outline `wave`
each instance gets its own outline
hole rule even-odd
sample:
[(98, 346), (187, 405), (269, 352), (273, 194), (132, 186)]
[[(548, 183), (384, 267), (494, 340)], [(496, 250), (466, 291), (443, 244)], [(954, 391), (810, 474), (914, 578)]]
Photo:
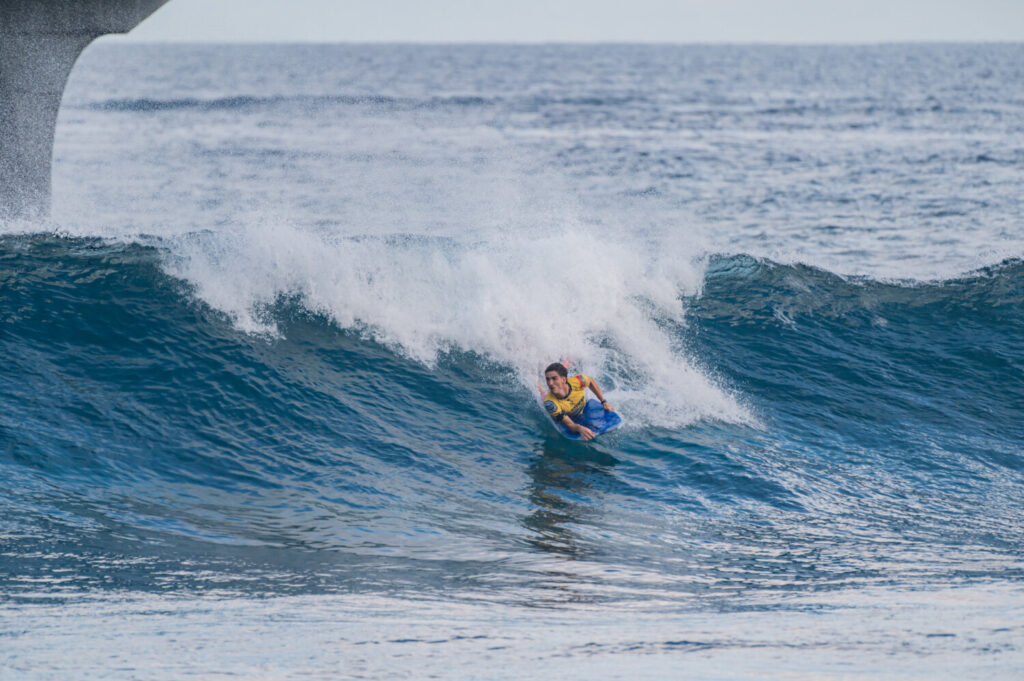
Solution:
[(191, 284), (198, 299), (229, 316), (240, 329), (254, 333), (277, 333), (274, 318), (266, 314), (282, 300), (293, 300), (305, 308), (428, 366), (449, 351), (473, 352), (513, 371), (519, 385), (532, 391), (539, 371), (554, 359), (571, 358), (579, 370), (601, 374), (633, 420), (672, 427), (709, 417), (738, 423), (751, 420), (739, 401), (689, 360), (663, 325), (663, 320), (682, 320), (681, 292), (699, 290), (702, 266), (685, 252), (663, 251), (664, 244), (631, 241), (571, 226), (556, 233), (539, 230), (514, 233), (479, 230), (469, 239), (405, 234), (338, 236), (277, 224), (251, 224), (235, 230), (185, 235), (169, 244), (165, 271)]
[(397, 108), (439, 108), (449, 106), (466, 106), (487, 104), (485, 99), (478, 97), (440, 97), (421, 100), (381, 95), (284, 95), (270, 96), (238, 95), (229, 97), (203, 98), (189, 97), (162, 99), (150, 98), (111, 99), (87, 105), (90, 110), (124, 112), (154, 112), (183, 110), (210, 111), (235, 111), (245, 109), (271, 107), (285, 105), (297, 105), (307, 109), (331, 108), (342, 106), (363, 106)]
[[(1024, 280), (1024, 260), (1013, 258), (948, 279), (924, 281), (909, 279), (876, 279), (864, 276), (839, 275), (810, 265), (776, 263), (771, 260), (740, 255), (714, 257), (707, 271), (707, 281), (718, 295), (703, 297), (711, 305), (719, 303), (722, 314), (745, 316), (755, 310), (771, 310), (774, 318), (811, 315), (835, 318), (862, 310), (870, 310), (889, 305), (905, 305), (913, 310), (939, 305), (942, 311), (973, 315), (994, 308), (1011, 309), (1021, 303)], [(775, 305), (765, 304), (765, 298), (771, 298)], [(783, 305), (788, 309), (784, 314), (779, 308)]]
[[(1011, 413), (1024, 397), (1017, 376), (1024, 368), (1024, 355), (1015, 339), (1024, 329), (1024, 262), (1016, 258), (943, 282), (886, 281), (842, 276), (805, 265), (784, 265), (746, 256), (716, 256), (705, 262), (588, 234), (567, 232), (552, 238), (493, 236), (469, 243), (449, 238), (408, 235), (336, 237), (280, 226), (270, 229), (201, 233), (129, 243), (39, 235), (0, 236), (7, 344), (41, 350), (69, 340), (60, 320), (74, 318), (99, 351), (110, 353), (109, 341), (133, 334), (164, 346), (197, 332), (196, 324), (216, 319), (229, 333), (270, 345), (290, 341), (289, 328), (299, 318), (316, 319), (322, 334), (333, 331), (428, 373), (455, 356), (478, 358), (477, 381), (497, 371), (501, 391), (532, 393), (538, 371), (553, 358), (572, 358), (579, 369), (601, 376), (636, 424), (678, 428), (706, 419), (754, 426), (757, 422), (744, 396), (785, 385), (785, 403), (815, 408), (812, 386), (834, 397), (849, 393), (845, 403), (886, 404), (905, 418), (910, 407), (935, 410), (944, 420), (975, 416), (979, 428), (1019, 432)], [(887, 416), (867, 410), (863, 419), (870, 424)], [(120, 316), (132, 322), (110, 326)]]
[(586, 108), (619, 106), (641, 102), (642, 98), (634, 96), (594, 96), (530, 95), (513, 99), (509, 96), (443, 95), (420, 97), (403, 97), (380, 94), (297, 94), (293, 95), (238, 95), (206, 98), (194, 97), (160, 98), (145, 97), (137, 98), (113, 98), (79, 105), (80, 108), (96, 111), (147, 113), (187, 110), (202, 112), (232, 111), (289, 106), (296, 106), (306, 110), (320, 110), (344, 107), (367, 107), (394, 110), (427, 110), (478, 107), (495, 107), (501, 105), (528, 110), (534, 110), (549, 106), (570, 106)]
[(1019, 470), (1023, 462), (1016, 445), (1024, 435), (1018, 416), (1024, 393), (1019, 377), (1024, 369), (1024, 353), (1016, 339), (1024, 330), (1024, 262), (1014, 258), (946, 281), (879, 281), (861, 277), (845, 277), (804, 265), (781, 265), (764, 260), (736, 256), (716, 258), (709, 265), (703, 294), (688, 301), (694, 323), (688, 342), (699, 343), (724, 376), (746, 394), (755, 394), (801, 426), (801, 431), (826, 440), (840, 435), (856, 442), (852, 455), (864, 448), (899, 452), (950, 449), (971, 452), (972, 460)]
[[(412, 234), (330, 240), (286, 230), (277, 241), (209, 234), (128, 243), (41, 235), (0, 237), (0, 401), (0, 466), (5, 492), (0, 501), (5, 537), (50, 538), (131, 554), (132, 546), (213, 547), (261, 562), (270, 550), (343, 551), (356, 555), (488, 564), (525, 551), (672, 572), (660, 557), (678, 551), (678, 519), (725, 545), (755, 582), (761, 574), (757, 556), (831, 536), (860, 542), (859, 527), (903, 526), (901, 543), (882, 558), (872, 540), (863, 546), (868, 563), (891, 559), (908, 564), (947, 540), (1002, 548), (1019, 533), (1016, 477), (1021, 472), (1019, 406), (1024, 264), (1015, 260), (944, 282), (879, 282), (741, 256), (716, 257), (671, 274), (672, 253), (657, 261), (627, 244), (616, 244), (617, 279), (596, 292), (578, 283), (612, 255), (580, 235), (572, 250), (588, 257), (553, 282), (567, 289), (568, 319), (587, 328), (567, 332), (527, 304), (532, 295), (560, 303), (544, 260), (552, 244), (499, 246), (493, 238), (474, 244)], [(533, 391), (534, 356), (519, 356), (547, 342), (545, 360), (557, 348), (574, 348), (604, 383), (632, 426), (590, 447), (566, 442), (550, 431)], [(690, 407), (680, 422), (645, 415), (658, 399)], [(673, 361), (641, 379), (633, 375), (655, 352), (673, 352)], [(748, 537), (738, 514), (775, 527), (764, 536)], [(672, 370), (693, 383), (678, 389)], [(537, 290), (516, 291), (537, 276)], [(643, 271), (662, 279), (625, 276)]]

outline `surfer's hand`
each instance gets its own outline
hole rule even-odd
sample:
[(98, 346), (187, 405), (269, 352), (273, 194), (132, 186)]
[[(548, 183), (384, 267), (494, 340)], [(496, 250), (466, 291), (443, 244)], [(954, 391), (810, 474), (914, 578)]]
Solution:
[(576, 432), (580, 435), (583, 441), (588, 441), (595, 438), (595, 436), (592, 430), (584, 426), (579, 426)]
[(601, 403), (605, 411), (615, 411), (615, 408), (607, 402), (606, 401), (602, 401)]

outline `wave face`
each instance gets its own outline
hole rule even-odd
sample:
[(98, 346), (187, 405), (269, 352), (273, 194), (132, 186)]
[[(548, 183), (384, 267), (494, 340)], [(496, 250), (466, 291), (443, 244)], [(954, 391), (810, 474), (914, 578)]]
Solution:
[[(900, 578), (1005, 576), (1020, 555), (1022, 471), (1019, 376), (1024, 266), (1015, 260), (951, 281), (903, 284), (844, 278), (816, 269), (739, 256), (710, 259), (701, 289), (676, 299), (683, 316), (649, 315), (650, 332), (690, 351), (687, 366), (711, 392), (676, 425), (645, 419), (646, 400), (671, 382), (669, 366), (620, 406), (630, 426), (591, 447), (566, 442), (553, 433), (517, 365), (455, 344), (433, 346), (430, 361), (409, 352), (408, 339), (376, 332), (381, 320), (342, 317), (309, 291), (296, 290), (258, 305), (262, 334), (243, 331), (236, 316), (205, 303), (197, 286), (167, 272), (182, 270), (180, 246), (48, 236), (7, 236), (0, 241), (3, 277), (2, 400), (3, 528), (13, 574), (45, 576), (76, 566), (66, 588), (217, 589), (293, 593), (379, 588), (399, 574), (413, 588), (451, 592), (450, 577), (457, 573), (460, 593), (519, 599), (567, 557), (588, 574), (587, 599), (679, 598), (689, 595), (863, 584)], [(612, 396), (632, 379), (627, 350), (616, 350), (621, 362), (600, 365)], [(407, 272), (405, 243), (373, 245), (395, 251), (394, 267)], [(417, 257), (435, 258), (434, 244), (423, 245)]]
[(868, 279), (849, 279), (807, 266), (784, 266), (743, 257), (717, 259), (709, 270), (703, 295), (692, 302), (692, 315), (700, 322), (695, 326), (720, 370), (747, 393), (781, 401), (773, 410), (787, 413), (805, 429), (816, 411), (823, 436), (828, 432), (855, 433), (856, 447), (874, 450), (940, 447), (957, 443), (957, 449), (979, 459), (979, 465), (1018, 465), (1017, 445), (1023, 433), (1014, 416), (1024, 394), (1014, 376), (1021, 368), (1022, 354), (1013, 336), (1021, 329), (1024, 286), (1024, 264), (1014, 259), (948, 281), (921, 283), (883, 283)]

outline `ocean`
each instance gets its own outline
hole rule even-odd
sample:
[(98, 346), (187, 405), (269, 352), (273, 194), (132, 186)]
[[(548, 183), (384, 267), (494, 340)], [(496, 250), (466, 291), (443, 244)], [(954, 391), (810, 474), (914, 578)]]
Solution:
[[(730, 46), (532, 45), (143, 45), (101, 41), (85, 52), (69, 79), (55, 137), (52, 219), (0, 223), (0, 667), (4, 679), (815, 679), (1021, 679), (1024, 665), (1024, 45)], [(560, 358), (598, 380), (626, 426), (587, 445), (561, 439), (540, 406), (536, 386), (545, 365)]]

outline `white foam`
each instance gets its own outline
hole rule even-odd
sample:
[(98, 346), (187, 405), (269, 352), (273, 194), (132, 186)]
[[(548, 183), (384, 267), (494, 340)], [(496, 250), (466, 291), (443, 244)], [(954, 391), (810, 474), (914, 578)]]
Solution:
[(633, 422), (677, 427), (703, 418), (748, 421), (750, 417), (736, 399), (701, 372), (676, 349), (665, 323), (684, 323), (680, 295), (697, 293), (704, 277), (698, 246), (636, 237), (625, 227), (618, 237), (581, 224), (494, 229), (453, 237), (393, 234), (368, 236), (328, 233), (279, 222), (255, 220), (232, 229), (175, 238), (167, 267), (170, 273), (192, 283), (199, 298), (230, 316), (242, 331), (273, 334), (277, 330), (264, 311), (282, 296), (298, 297), (308, 309), (327, 315), (343, 328), (355, 328), (429, 366), (447, 349), (474, 351), (516, 369), (523, 385), (532, 389), (542, 367), (558, 358), (573, 357), (576, 369), (590, 373), (606, 384), (608, 395)]

